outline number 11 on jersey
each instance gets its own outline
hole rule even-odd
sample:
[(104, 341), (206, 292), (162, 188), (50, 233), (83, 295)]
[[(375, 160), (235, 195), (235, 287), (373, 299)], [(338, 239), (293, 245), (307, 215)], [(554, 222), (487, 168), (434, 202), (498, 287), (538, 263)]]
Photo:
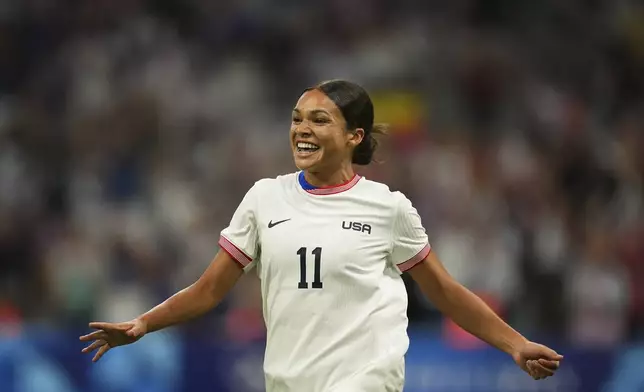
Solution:
[[(322, 251), (321, 247), (316, 247), (311, 253), (315, 256), (314, 263), (314, 279), (312, 283), (312, 288), (317, 289), (323, 288), (323, 284), (321, 281), (321, 255)], [(300, 256), (300, 281), (298, 284), (298, 289), (308, 289), (307, 276), (306, 270), (307, 268), (307, 247), (303, 247), (298, 250), (297, 254)]]

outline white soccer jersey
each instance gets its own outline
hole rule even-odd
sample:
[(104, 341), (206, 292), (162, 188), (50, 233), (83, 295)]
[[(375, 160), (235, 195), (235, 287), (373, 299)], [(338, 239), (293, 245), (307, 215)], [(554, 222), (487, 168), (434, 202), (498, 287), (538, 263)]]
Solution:
[(387, 186), (356, 175), (351, 181), (336, 187), (305, 190), (298, 178), (299, 172), (270, 179), (260, 180), (250, 189), (234, 214), (230, 224), (221, 234), (219, 245), (248, 271), (256, 266), (261, 282), (264, 318), (267, 326), (267, 342), (264, 365), (266, 390), (270, 392), (397, 392), (402, 390), (404, 379), (404, 357), (409, 344), (407, 333), (407, 294), (400, 274), (424, 259), (431, 250), (418, 213), (407, 198), (399, 192), (391, 192)]

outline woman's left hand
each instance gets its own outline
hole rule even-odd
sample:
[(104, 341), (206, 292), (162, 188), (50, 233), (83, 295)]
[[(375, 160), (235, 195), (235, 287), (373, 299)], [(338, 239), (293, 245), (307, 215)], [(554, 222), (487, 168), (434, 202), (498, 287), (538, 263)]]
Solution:
[(561, 360), (564, 358), (553, 350), (543, 345), (535, 343), (527, 340), (522, 346), (518, 348), (512, 356), (517, 365), (523, 370), (536, 380), (544, 379), (554, 375), (559, 368)]

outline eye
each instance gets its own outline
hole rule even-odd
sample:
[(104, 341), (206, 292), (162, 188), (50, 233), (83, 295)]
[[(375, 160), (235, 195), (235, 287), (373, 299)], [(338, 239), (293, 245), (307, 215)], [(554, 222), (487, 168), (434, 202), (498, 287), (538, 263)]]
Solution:
[(326, 118), (315, 118), (314, 121), (315, 124), (325, 124), (331, 122)]
[(300, 117), (296, 116), (293, 116), (292, 118), (292, 122), (295, 123), (300, 123), (302, 121)]

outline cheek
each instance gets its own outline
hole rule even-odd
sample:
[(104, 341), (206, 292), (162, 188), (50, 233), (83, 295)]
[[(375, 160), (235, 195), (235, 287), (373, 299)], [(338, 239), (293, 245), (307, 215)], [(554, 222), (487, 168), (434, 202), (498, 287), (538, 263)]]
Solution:
[(297, 127), (293, 126), (292, 126), (289, 131), (288, 138), (289, 136), (289, 142), (294, 145), (295, 137), (297, 134)]
[(318, 133), (318, 138), (327, 150), (341, 150), (346, 143), (343, 137), (341, 130), (333, 129), (327, 129)]
[(336, 135), (335, 136), (333, 140), (334, 148), (339, 152), (341, 152), (347, 150), (348, 146), (348, 145), (347, 141), (343, 132), (341, 132)]

